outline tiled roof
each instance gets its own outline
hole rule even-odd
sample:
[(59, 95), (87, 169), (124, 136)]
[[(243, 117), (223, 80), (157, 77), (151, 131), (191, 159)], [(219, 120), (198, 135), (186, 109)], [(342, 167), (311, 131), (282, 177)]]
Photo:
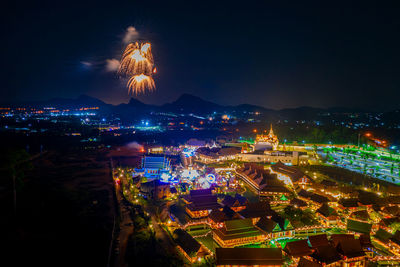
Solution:
[(372, 244), (371, 239), (369, 234), (361, 234), (359, 238), (361, 244), (363, 248), (373, 248), (374, 246)]
[(322, 267), (322, 265), (314, 261), (309, 260), (303, 257), (301, 257), (297, 266), (298, 267)]
[(362, 220), (367, 221), (370, 219), (369, 214), (367, 210), (361, 210), (353, 212), (350, 216), (354, 218)]
[(310, 200), (311, 200), (318, 203), (322, 204), (323, 203), (329, 202), (329, 199), (326, 197), (315, 193), (311, 195)]
[(225, 223), (225, 227), (217, 229), (212, 230), (217, 236), (223, 240), (229, 240), (247, 237), (250, 237), (264, 235), (264, 233), (256, 227), (253, 224), (251, 219), (237, 219), (239, 220), (234, 220), (226, 221)]
[(331, 237), (331, 243), (335, 246), (333, 247), (337, 247), (337, 246), (341, 240), (342, 241), (353, 240), (354, 239), (354, 235), (350, 234), (332, 234)]
[(359, 221), (348, 219), (347, 222), (347, 230), (350, 231), (360, 233), (369, 234), (371, 230), (372, 226), (371, 224)]
[(295, 198), (290, 201), (290, 205), (300, 207), (304, 207), (308, 206), (306, 202), (300, 199), (296, 198)]
[(397, 216), (400, 215), (400, 208), (397, 206), (387, 206), (389, 207), (385, 207), (382, 211), (383, 212), (389, 214), (393, 216)]
[(383, 243), (387, 243), (390, 239), (392, 236), (392, 234), (380, 228), (379, 228), (375, 235), (374, 234), (374, 238), (379, 240), (383, 242)]
[(192, 203), (187, 205), (188, 209), (193, 211), (206, 210), (212, 210), (220, 208), (221, 206), (217, 201), (217, 196), (209, 195), (211, 196), (206, 196), (196, 197), (191, 199)]
[(270, 207), (269, 203), (265, 202), (253, 202), (255, 203), (248, 202), (245, 209), (239, 212), (244, 218), (257, 218), (265, 216), (271, 216), (275, 214), (276, 214), (276, 212), (270, 209)]
[(353, 207), (357, 207), (359, 206), (358, 201), (359, 200), (355, 198), (351, 198), (347, 199), (343, 198), (339, 200), (339, 204), (340, 204), (345, 207), (349, 208)]
[(321, 214), (325, 217), (336, 216), (338, 215), (336, 211), (334, 210), (336, 209), (330, 208), (328, 204), (324, 203), (324, 205), (323, 203), (319, 209), (317, 209), (317, 212)]
[(276, 227), (278, 223), (276, 222), (271, 219), (267, 219), (266, 217), (262, 217), (256, 224), (256, 226), (267, 233), (272, 233), (275, 228)]
[(326, 245), (317, 247), (315, 251), (311, 256), (320, 262), (327, 264), (329, 264), (340, 261), (341, 259), (341, 257), (334, 247), (331, 245), (330, 244)]
[(308, 236), (309, 243), (310, 243), (313, 248), (321, 246), (329, 245), (329, 240), (328, 242), (327, 235), (325, 234), (319, 234), (321, 235)]
[(339, 241), (339, 243), (337, 249), (339, 253), (348, 258), (352, 258), (357, 257), (364, 256), (365, 254), (362, 248), (360, 241), (357, 239), (346, 239), (348, 240), (343, 240)]
[(307, 240), (299, 240), (295, 241), (286, 243), (286, 248), (285, 246), (284, 251), (288, 253), (290, 256), (294, 257), (298, 257), (302, 256), (311, 255), (312, 253), (312, 251), (308, 244)]
[(222, 222), (223, 222), (234, 219), (239, 218), (239, 215), (230, 208), (226, 206), (221, 211), (217, 209), (212, 211), (209, 216), (210, 219), (217, 223)]
[(283, 266), (282, 250), (278, 248), (216, 248), (216, 265), (227, 265), (250, 266), (254, 265)]
[(304, 177), (305, 177), (311, 181), (313, 180), (307, 175), (297, 168), (292, 166), (288, 166), (283, 163), (280, 161), (276, 162), (278, 163), (272, 165), (271, 168), (274, 172), (277, 172), (282, 173), (288, 176), (289, 176), (293, 183), (297, 182), (300, 179)]
[(198, 252), (201, 246), (200, 243), (189, 234), (185, 231), (179, 228), (174, 231), (174, 239), (177, 244), (190, 256), (194, 255), (193, 254)]

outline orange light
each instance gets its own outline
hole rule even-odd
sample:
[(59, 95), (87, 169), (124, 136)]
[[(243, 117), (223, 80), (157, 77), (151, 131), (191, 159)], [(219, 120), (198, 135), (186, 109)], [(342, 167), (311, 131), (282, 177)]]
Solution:
[(370, 137), (371, 135), (371, 133), (366, 133), (365, 136)]
[(256, 133), (257, 133), (257, 129), (254, 129), (253, 132)]

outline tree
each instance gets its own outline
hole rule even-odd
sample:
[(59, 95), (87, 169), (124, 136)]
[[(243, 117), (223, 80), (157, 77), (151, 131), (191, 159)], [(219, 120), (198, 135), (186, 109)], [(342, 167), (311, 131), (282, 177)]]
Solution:
[(17, 214), (17, 190), (23, 186), (23, 178), (25, 177), (25, 173), (32, 168), (32, 164), (30, 162), (30, 156), (25, 150), (21, 149), (11, 150), (1, 153), (0, 164), (0, 169), (5, 170), (6, 178), (12, 179), (13, 195), (13, 202), (14, 216), (18, 215)]

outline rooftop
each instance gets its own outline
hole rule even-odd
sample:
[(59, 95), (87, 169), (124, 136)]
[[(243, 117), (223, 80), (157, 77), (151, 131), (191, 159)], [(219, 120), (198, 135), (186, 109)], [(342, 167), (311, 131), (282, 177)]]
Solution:
[(173, 232), (175, 241), (185, 252), (187, 254), (190, 256), (195, 253), (199, 251), (201, 247), (200, 243), (189, 234), (185, 231), (179, 228)]
[(255, 236), (264, 235), (264, 233), (252, 224), (252, 219), (239, 219), (235, 220), (225, 221), (225, 227), (219, 229), (215, 229), (214, 232), (220, 238), (223, 240), (229, 240), (247, 237), (251, 237)]
[(216, 248), (216, 253), (217, 265), (267, 265), (271, 266), (272, 265), (281, 266), (283, 263), (282, 253), (281, 249), (277, 248)]
[(371, 224), (355, 220), (348, 219), (347, 222), (347, 230), (349, 231), (366, 234), (369, 234), (371, 230), (372, 226)]
[(312, 253), (312, 251), (308, 244), (307, 240), (299, 240), (295, 241), (286, 243), (286, 246), (284, 250), (287, 253), (291, 256), (294, 257), (298, 257), (302, 256), (311, 255)]

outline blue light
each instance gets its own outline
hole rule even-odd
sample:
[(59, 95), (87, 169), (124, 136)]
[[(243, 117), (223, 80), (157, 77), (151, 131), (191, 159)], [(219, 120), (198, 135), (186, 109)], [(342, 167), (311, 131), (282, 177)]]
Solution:
[(216, 178), (215, 175), (210, 173), (210, 175), (209, 173), (206, 177), (207, 181), (211, 184), (215, 182)]

